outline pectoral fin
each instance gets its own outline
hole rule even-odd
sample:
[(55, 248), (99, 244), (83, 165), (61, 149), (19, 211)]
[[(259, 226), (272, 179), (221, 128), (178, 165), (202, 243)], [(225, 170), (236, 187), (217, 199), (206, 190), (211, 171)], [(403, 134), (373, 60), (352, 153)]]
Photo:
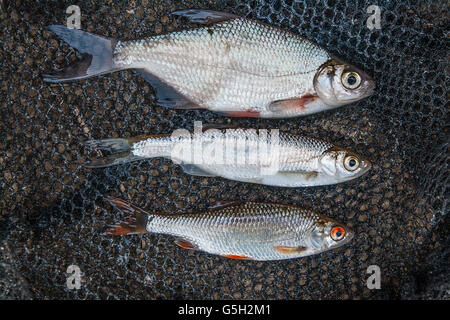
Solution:
[(274, 113), (287, 113), (306, 108), (308, 104), (314, 102), (317, 98), (316, 96), (310, 95), (309, 94), (298, 98), (287, 99), (285, 100), (280, 100), (272, 102), (268, 107), (268, 109)]
[(209, 10), (193, 9), (188, 9), (186, 10), (181, 10), (175, 11), (170, 14), (187, 18), (189, 22), (209, 25), (234, 19), (240, 17), (233, 14), (228, 13)]
[(285, 254), (293, 254), (302, 252), (306, 250), (307, 250), (307, 248), (302, 246), (298, 246), (294, 247), (290, 246), (275, 246), (274, 249), (279, 252)]
[(215, 177), (216, 175), (210, 173), (205, 171), (197, 166), (192, 164), (188, 164), (183, 163), (181, 166), (184, 172), (191, 175), (198, 176), (211, 177)]
[(305, 180), (309, 180), (313, 178), (317, 177), (318, 173), (317, 171), (288, 171), (282, 172), (284, 171), (279, 171), (279, 174), (283, 175), (287, 177), (291, 177), (294, 179), (298, 179), (300, 175), (301, 176), (305, 178)]

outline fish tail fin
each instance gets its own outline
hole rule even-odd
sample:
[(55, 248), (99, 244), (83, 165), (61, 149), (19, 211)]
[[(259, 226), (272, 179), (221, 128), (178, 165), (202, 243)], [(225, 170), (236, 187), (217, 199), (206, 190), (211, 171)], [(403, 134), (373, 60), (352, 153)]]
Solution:
[(89, 140), (84, 143), (87, 148), (97, 150), (104, 151), (112, 153), (108, 156), (107, 156), (89, 161), (82, 165), (88, 168), (98, 168), (105, 167), (122, 164), (147, 158), (142, 156), (137, 156), (132, 153), (132, 145), (136, 142), (144, 140), (148, 138), (146, 135), (145, 137), (127, 138), (108, 139), (100, 140)]
[(60, 82), (81, 79), (116, 71), (120, 69), (115, 64), (113, 60), (113, 51), (117, 43), (117, 39), (108, 38), (89, 33), (81, 30), (71, 29), (61, 25), (50, 25), (48, 28), (63, 40), (83, 54), (81, 60), (76, 61), (71, 65), (65, 68), (46, 74), (42, 75), (43, 80), (49, 82)]
[(146, 228), (150, 216), (148, 213), (132, 204), (117, 198), (109, 197), (105, 199), (111, 204), (115, 206), (120, 210), (125, 213), (126, 217), (125, 221), (108, 227), (104, 230), (104, 234), (113, 235), (143, 234), (147, 232)]

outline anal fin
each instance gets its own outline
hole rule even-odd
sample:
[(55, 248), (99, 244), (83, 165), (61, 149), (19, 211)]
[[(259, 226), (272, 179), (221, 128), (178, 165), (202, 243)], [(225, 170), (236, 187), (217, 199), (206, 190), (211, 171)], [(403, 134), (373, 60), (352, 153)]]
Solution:
[(197, 249), (195, 245), (194, 245), (190, 242), (186, 240), (182, 239), (178, 239), (174, 241), (175, 244), (182, 248), (191, 250), (195, 250)]

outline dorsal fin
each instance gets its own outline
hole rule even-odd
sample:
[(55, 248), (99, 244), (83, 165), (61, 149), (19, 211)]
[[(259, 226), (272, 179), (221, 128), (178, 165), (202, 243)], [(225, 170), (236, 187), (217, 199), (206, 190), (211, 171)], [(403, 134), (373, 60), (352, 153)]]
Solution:
[(178, 10), (171, 13), (173, 15), (186, 17), (190, 21), (188, 22), (210, 25), (221, 22), (238, 18), (240, 17), (236, 15), (229, 13), (214, 11), (210, 10), (194, 9), (188, 9), (184, 10)]

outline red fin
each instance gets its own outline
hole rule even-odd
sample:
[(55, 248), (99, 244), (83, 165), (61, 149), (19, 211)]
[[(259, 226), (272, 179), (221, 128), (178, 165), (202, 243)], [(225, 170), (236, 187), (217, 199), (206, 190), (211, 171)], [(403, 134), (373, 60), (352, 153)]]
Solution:
[(223, 255), (223, 256), (231, 259), (244, 260), (252, 260), (252, 259), (246, 256), (242, 255), (234, 255), (231, 254), (227, 255)]
[(110, 227), (105, 230), (104, 233), (110, 235), (124, 235), (136, 233), (131, 228), (127, 227), (129, 226), (125, 223), (121, 224), (118, 224)]
[(146, 233), (146, 227), (148, 220), (148, 213), (137, 207), (120, 199), (110, 197), (106, 199), (106, 200), (117, 207), (124, 212), (128, 219), (124, 222), (108, 227), (104, 232), (105, 234), (116, 235), (139, 234)]
[(248, 111), (237, 111), (223, 112), (221, 113), (225, 116), (234, 117), (251, 117), (255, 118), (260, 117), (260, 112), (258, 111), (246, 110)]
[(303, 106), (301, 107), (304, 108), (305, 108), (306, 105), (315, 101), (318, 97), (313, 95), (308, 94), (306, 95), (305, 95), (300, 98), (299, 99), (299, 105)]
[(318, 97), (313, 95), (308, 94), (303, 96), (302, 97), (289, 99), (276, 101), (272, 102), (269, 106), (269, 109), (273, 112), (281, 111), (285, 111), (289, 109), (293, 110), (298, 109), (305, 109), (307, 104), (314, 102)]
[(196, 248), (193, 244), (185, 240), (177, 239), (179, 240), (175, 240), (174, 243), (182, 248), (191, 250), (195, 250)]
[(305, 250), (308, 248), (300, 246), (296, 247), (286, 246), (275, 246), (274, 249), (279, 252), (285, 254), (291, 254), (300, 252)]

